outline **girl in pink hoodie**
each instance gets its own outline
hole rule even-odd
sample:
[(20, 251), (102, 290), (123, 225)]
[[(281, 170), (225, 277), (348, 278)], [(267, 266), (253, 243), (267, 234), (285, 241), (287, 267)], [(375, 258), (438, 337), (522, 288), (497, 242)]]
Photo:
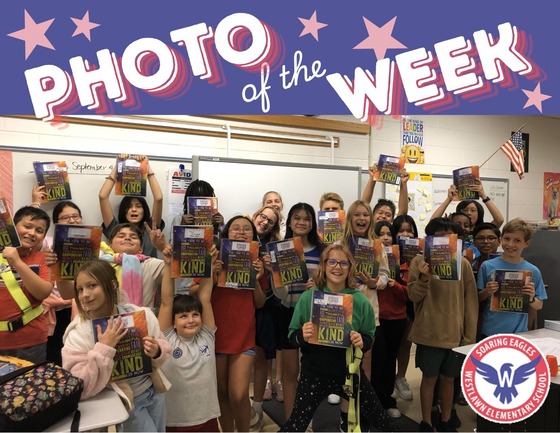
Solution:
[[(164, 396), (157, 391), (164, 391), (169, 387), (169, 383), (157, 368), (171, 355), (171, 348), (161, 331), (156, 317), (149, 308), (119, 303), (119, 292), (117, 279), (114, 268), (107, 262), (95, 259), (87, 262), (82, 266), (75, 280), (75, 299), (80, 314), (69, 325), (63, 338), (64, 344), (62, 351), (63, 367), (84, 381), (83, 400), (92, 397), (109, 385), (118, 392), (130, 411), (128, 420), (124, 424), (124, 431), (165, 431), (165, 419)], [(144, 309), (148, 328), (148, 336), (144, 337), (143, 348), (145, 354), (151, 358), (154, 373), (115, 382), (110, 382), (116, 351), (115, 346), (126, 335), (127, 331), (120, 317), (113, 317), (119, 314)], [(111, 316), (104, 331), (97, 325), (97, 343), (94, 337), (92, 319), (100, 318)]]

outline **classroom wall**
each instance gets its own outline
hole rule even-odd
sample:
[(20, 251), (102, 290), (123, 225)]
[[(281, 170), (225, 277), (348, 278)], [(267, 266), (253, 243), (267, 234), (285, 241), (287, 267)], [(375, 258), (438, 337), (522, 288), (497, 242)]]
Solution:
[[(413, 117), (424, 120), (426, 164), (422, 166), (407, 164), (407, 170), (450, 175), (452, 169), (468, 165), (480, 164), (497, 149), (508, 138), (511, 131), (526, 123), (523, 131), (530, 134), (530, 160), (529, 171), (523, 180), (519, 180), (516, 174), (509, 171), (509, 160), (499, 151), (481, 170), (481, 176), (510, 179), (509, 218), (517, 216), (532, 220), (541, 219), (543, 171), (559, 172), (560, 158), (556, 143), (560, 127), (560, 119), (542, 116), (457, 116), (429, 115)], [(157, 132), (73, 124), (57, 127), (32, 119), (0, 117), (0, 148), (34, 148), (96, 153), (106, 156), (120, 152), (146, 154), (150, 156), (189, 158), (193, 155), (198, 155), (322, 164), (331, 164), (331, 149), (323, 147), (240, 140), (231, 140), (229, 147), (225, 137), (206, 137), (184, 134)], [(334, 150), (334, 164), (366, 167), (376, 160), (380, 153), (397, 155), (400, 148), (400, 117), (381, 116), (377, 117), (370, 136), (324, 132), (325, 136), (332, 135), (340, 136), (340, 146)], [(264, 127), (260, 124), (259, 129), (278, 130), (299, 133), (323, 134), (322, 132), (284, 128)], [(346, 116), (319, 116), (341, 120), (354, 120)], [(257, 181), (251, 194), (262, 195)], [(278, 190), (282, 190), (282, 180), (278, 178)], [(202, 121), (185, 115), (182, 119)], [(204, 119), (205, 122), (218, 122)], [(15, 197), (16, 206), (19, 200)]]

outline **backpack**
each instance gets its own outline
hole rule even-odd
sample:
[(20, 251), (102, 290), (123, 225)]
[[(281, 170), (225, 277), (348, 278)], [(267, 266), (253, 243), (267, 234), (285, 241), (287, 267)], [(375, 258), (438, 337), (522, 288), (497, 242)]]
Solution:
[(78, 404), (83, 390), (83, 381), (62, 368), (51, 362), (44, 362), (39, 364), (19, 369), (0, 377), (0, 431), (43, 431), (66, 416), (76, 411), (75, 420), (79, 420)]

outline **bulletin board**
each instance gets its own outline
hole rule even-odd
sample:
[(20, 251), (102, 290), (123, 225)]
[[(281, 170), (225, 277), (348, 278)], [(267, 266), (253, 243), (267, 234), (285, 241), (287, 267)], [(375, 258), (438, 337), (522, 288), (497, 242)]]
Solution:
[[(424, 198), (424, 206), (415, 201), (414, 209), (410, 209), (409, 213), (413, 216), (418, 227), (420, 236), (424, 235), (423, 229), (432, 216), (434, 210), (438, 208), (443, 202), (447, 196), (449, 188), (453, 181), (451, 175), (432, 174), (432, 182), (415, 180), (413, 175), (409, 181), (409, 207), (414, 196)], [(497, 178), (481, 177), (485, 192), (494, 202), (503, 215), (505, 221), (508, 221), (509, 197), (509, 179)], [(385, 198), (393, 200), (398, 207), (398, 188), (394, 185), (385, 184)], [(450, 203), (446, 210), (447, 214), (454, 212), (459, 201)], [(490, 222), (492, 219), (485, 207), (485, 221)]]

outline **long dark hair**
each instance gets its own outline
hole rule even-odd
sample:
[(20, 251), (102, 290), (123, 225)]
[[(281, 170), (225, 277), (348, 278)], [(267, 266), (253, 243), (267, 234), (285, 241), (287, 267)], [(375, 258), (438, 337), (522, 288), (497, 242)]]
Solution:
[(377, 222), (376, 222), (374, 226), (374, 231), (375, 235), (379, 238), (382, 226), (383, 227), (388, 227), (392, 238), (392, 244), (396, 244), (397, 242), (396, 237), (396, 233), (392, 224), (389, 222), (385, 220), (381, 220)]
[(418, 237), (418, 230), (414, 219), (409, 215), (405, 214), (406, 215), (400, 215), (396, 217), (393, 221), (393, 228), (396, 236), (398, 236), (398, 233), (403, 223), (408, 223), (411, 227), (413, 231), (415, 239), (416, 238)]
[(456, 210), (458, 212), (464, 211), (465, 208), (470, 204), (474, 204), (476, 207), (478, 212), (478, 216), (477, 221), (474, 222), (473, 226), (484, 222), (484, 209), (481, 204), (477, 201), (473, 200), (463, 200), (457, 205)]
[(323, 242), (320, 238), (317, 231), (317, 222), (314, 210), (312, 206), (306, 203), (301, 202), (292, 206), (288, 214), (286, 226), (286, 230), (285, 239), (288, 239), (294, 237), (293, 231), (290, 226), (291, 220), (295, 213), (301, 210), (303, 210), (310, 215), (312, 224), (311, 231), (307, 234), (307, 238), (310, 244), (318, 248), (320, 254), (324, 250), (325, 246)]
[(142, 207), (144, 212), (142, 220), (137, 224), (143, 231), (144, 226), (144, 222), (150, 222), (151, 216), (150, 209), (144, 197), (129, 196), (125, 196), (121, 201), (118, 212), (118, 223), (125, 223), (129, 222), (126, 217), (127, 212), (131, 206), (133, 199), (137, 199), (140, 203)]

